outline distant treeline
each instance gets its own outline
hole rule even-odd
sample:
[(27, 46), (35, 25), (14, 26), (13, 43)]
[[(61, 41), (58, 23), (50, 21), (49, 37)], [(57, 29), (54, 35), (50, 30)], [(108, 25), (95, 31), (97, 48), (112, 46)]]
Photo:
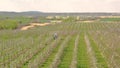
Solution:
[(120, 16), (120, 13), (46, 13), (35, 11), (30, 11), (26, 12), (0, 12), (0, 16), (12, 16), (10, 17), (15, 16)]

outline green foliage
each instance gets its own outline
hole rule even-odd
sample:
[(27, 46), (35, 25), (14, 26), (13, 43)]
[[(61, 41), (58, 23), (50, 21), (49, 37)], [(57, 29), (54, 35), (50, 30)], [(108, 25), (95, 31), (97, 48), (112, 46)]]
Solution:
[(97, 67), (100, 68), (108, 68), (108, 66), (106, 60), (99, 49), (99, 48), (92, 38), (90, 38), (91, 45), (95, 54), (95, 55), (97, 62)]
[(118, 22), (116, 21), (120, 21), (120, 18), (103, 18), (99, 20), (104, 21), (111, 21), (112, 22), (113, 21)]
[[(87, 32), (92, 34), (92, 36), (89, 36), (92, 49), (92, 51), (96, 54), (92, 55), (95, 57), (97, 66), (99, 68), (108, 68), (107, 66), (108, 64), (105, 62), (111, 62), (111, 58), (107, 58), (107, 60), (106, 61), (106, 57), (111, 57), (111, 54), (116, 53), (120, 54), (119, 53), (120, 51), (116, 52), (115, 50), (108, 49), (111, 48), (104, 44), (100, 46), (105, 47), (106, 50), (103, 52), (107, 53), (106, 52), (109, 54), (104, 54), (104, 58), (102, 54), (100, 54), (104, 51), (100, 51), (103, 49), (101, 48), (99, 48), (99, 43), (97, 46), (96, 42), (99, 41), (99, 40), (94, 41), (92, 38), (98, 36), (99, 36), (98, 39), (100, 39), (101, 36), (106, 34), (108, 36), (106, 40), (101, 40), (102, 41), (103, 41), (110, 44), (109, 42), (113, 43), (114, 41), (113, 48), (119, 48), (119, 33), (120, 23), (78, 23), (72, 21), (72, 20), (68, 22), (70, 23), (65, 23), (57, 24), (41, 27), (39, 27), (31, 29), (24, 31), (18, 30), (0, 30), (0, 68), (33, 68), (36, 66), (40, 68), (49, 68), (49, 66), (54, 65), (51, 63), (55, 62), (56, 65), (60, 68), (69, 68), (71, 64), (71, 62), (73, 58), (73, 54), (75, 42), (75, 39), (78, 34), (80, 35), (78, 43), (77, 54), (77, 68), (90, 68), (91, 63), (89, 63), (91, 59), (90, 59), (88, 54), (87, 53), (87, 48), (84, 37), (84, 32)], [(23, 25), (28, 24), (31, 19), (29, 18), (19, 18), (15, 17), (17, 18), (1, 20), (0, 22), (0, 26), (3, 29), (3, 25), (4, 25), (4, 29), (10, 29), (14, 29), (13, 26), (18, 26), (22, 24)], [(62, 37), (67, 38), (67, 41), (66, 41), (63, 39), (58, 39), (58, 41), (56, 44), (56, 40), (53, 40), (53, 35), (56, 31), (58, 34), (58, 38), (64, 38)], [(116, 66), (119, 67), (119, 60), (116, 59), (119, 59), (120, 57), (115, 56), (118, 58), (114, 58), (117, 60), (113, 61), (115, 64), (116, 62)], [(18, 21), (23, 21), (20, 23), (18, 23)], [(114, 66), (113, 65), (109, 63), (109, 65)], [(70, 36), (70, 38), (68, 38), (66, 37)], [(102, 36), (105, 38), (106, 38), (106, 36)], [(9, 24), (9, 28), (8, 28), (8, 24)], [(32, 66), (34, 67), (29, 67)], [(111, 34), (112, 32), (112, 36)]]
[(55, 49), (54, 49), (52, 53), (46, 60), (43, 64), (42, 63), (40, 67), (43, 68), (48, 68), (54, 59), (56, 54), (58, 51), (60, 47), (60, 45), (62, 42), (63, 41), (65, 40), (60, 40), (61, 42), (59, 42)]
[(80, 41), (78, 45), (78, 58), (77, 56), (78, 63), (77, 64), (77, 68), (89, 68), (90, 67), (89, 62), (89, 58), (88, 57), (86, 44), (84, 38), (84, 34), (82, 33), (81, 33), (80, 38), (79, 42)]
[(62, 22), (66, 23), (75, 22), (76, 18), (75, 20), (75, 17), (70, 17), (62, 20), (64, 21)]
[(18, 25), (17, 21), (8, 19), (9, 20), (4, 20), (0, 21), (0, 29), (16, 29)]
[(74, 49), (75, 37), (73, 35), (73, 37), (69, 42), (67, 45), (68, 45), (64, 51), (64, 52), (61, 58), (61, 62), (58, 66), (58, 68), (69, 68), (70, 65), (72, 60), (73, 50)]
[(14, 18), (5, 18), (4, 20), (4, 18), (0, 20), (0, 30), (3, 29), (15, 29), (19, 27), (19, 26), (23, 26), (28, 24), (28, 22), (29, 24), (32, 19), (31, 18), (23, 17), (14, 17), (16, 18), (12, 17)]

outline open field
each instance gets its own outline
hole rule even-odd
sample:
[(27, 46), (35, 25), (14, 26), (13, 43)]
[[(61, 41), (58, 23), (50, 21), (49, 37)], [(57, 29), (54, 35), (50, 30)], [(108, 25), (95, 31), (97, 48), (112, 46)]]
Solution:
[[(53, 25), (49, 25), (43, 26), (45, 27), (39, 26), (35, 27), (28, 30), (23, 31), (19, 29), (10, 30), (4, 29), (5, 30), (0, 30), (0, 68), (119, 68), (120, 66), (120, 23), (117, 18), (117, 21), (114, 20), (116, 19), (111, 19), (113, 21), (106, 21), (110, 19), (100, 19), (102, 20), (90, 22), (77, 21), (73, 21), (69, 20), (68, 22), (57, 23)], [(58, 37), (55, 41), (53, 38), (53, 34), (56, 33), (58, 34)], [(0, 26), (1, 28), (1, 24)]]

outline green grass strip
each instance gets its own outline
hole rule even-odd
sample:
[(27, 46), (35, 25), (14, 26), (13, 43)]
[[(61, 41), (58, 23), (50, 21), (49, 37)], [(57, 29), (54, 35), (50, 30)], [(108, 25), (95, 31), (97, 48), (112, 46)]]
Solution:
[(59, 65), (58, 64), (58, 68), (69, 68), (72, 60), (73, 51), (74, 49), (75, 37), (72, 37), (68, 43), (67, 45), (68, 45), (64, 51), (62, 57), (61, 56), (61, 61)]
[(78, 64), (77, 62), (77, 68), (89, 68), (90, 66), (88, 53), (87, 55), (87, 48), (84, 38), (84, 34), (81, 34), (80, 37), (78, 47), (78, 54), (77, 58), (78, 62), (77, 60)]
[(93, 39), (90, 37), (90, 40), (91, 46), (94, 52), (96, 58), (97, 66), (99, 68), (108, 68), (108, 64), (107, 64), (106, 60), (99, 49), (99, 48)]
[(57, 53), (60, 46), (60, 42), (55, 49), (54, 49), (52, 53), (47, 59), (40, 67), (41, 68), (48, 68), (48, 67), (52, 62), (55, 57), (56, 53)]

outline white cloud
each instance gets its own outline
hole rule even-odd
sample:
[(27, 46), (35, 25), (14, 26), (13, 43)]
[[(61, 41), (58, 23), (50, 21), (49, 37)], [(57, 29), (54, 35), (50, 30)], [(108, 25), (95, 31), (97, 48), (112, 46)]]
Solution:
[(0, 11), (38, 11), (53, 12), (120, 12), (119, 5), (120, 7), (119, 3), (120, 5), (120, 0), (0, 0)]

